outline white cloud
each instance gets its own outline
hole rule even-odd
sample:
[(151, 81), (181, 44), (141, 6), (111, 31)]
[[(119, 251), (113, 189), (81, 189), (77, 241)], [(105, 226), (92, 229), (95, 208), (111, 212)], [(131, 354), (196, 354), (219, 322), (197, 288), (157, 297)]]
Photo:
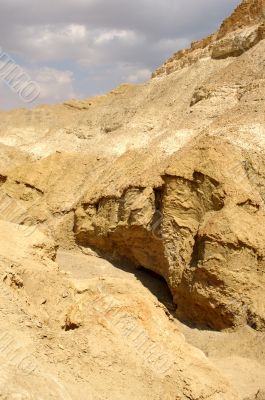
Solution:
[(148, 79), (151, 77), (152, 71), (149, 69), (139, 69), (129, 75), (127, 79), (129, 83), (130, 82), (133, 83), (137, 83)]
[(89, 44), (89, 33), (84, 25), (69, 24), (60, 26), (54, 25), (31, 26), (23, 28), (24, 27), (19, 27), (16, 34), (17, 38), (15, 45), (15, 52), (36, 62), (43, 62), (67, 59), (78, 57), (81, 53), (85, 51)]
[(74, 81), (74, 77), (73, 72), (69, 71), (62, 71), (51, 68), (44, 67), (39, 70), (31, 71), (31, 75), (38, 84), (40, 88), (40, 100), (48, 100), (52, 99), (55, 101), (60, 101), (66, 98), (71, 98), (76, 96), (73, 86)]
[[(87, 29), (84, 25), (68, 24), (70, 25), (59, 26), (53, 25), (49, 25), (30, 27), (24, 31), (28, 39), (31, 39), (32, 44), (36, 43), (44, 45), (47, 44), (56, 45), (62, 43), (77, 43), (82, 42), (87, 36)], [(34, 36), (31, 35), (34, 34)]]
[(143, 39), (138, 33), (131, 30), (122, 30), (114, 29), (110, 30), (102, 29), (88, 29), (85, 25), (69, 24), (67, 25), (52, 25), (30, 26), (22, 29), (21, 26), (16, 34), (17, 40), (15, 44), (16, 48), (16, 53), (22, 55), (32, 61), (43, 62), (66, 60), (72, 60), (79, 63), (83, 60), (88, 60), (87, 64), (101, 62), (107, 62), (111, 59), (111, 55), (116, 51), (120, 51), (121, 58), (123, 47), (136, 47)]
[(83, 25), (81, 25), (69, 24), (66, 30), (66, 35), (74, 42), (82, 40), (86, 38), (87, 34), (87, 28)]
[(100, 33), (98, 35), (94, 40), (95, 44), (105, 44), (116, 39), (130, 43), (137, 41), (137, 37), (136, 33), (130, 30), (111, 30), (106, 32)]
[(18, 94), (2, 81), (0, 79), (0, 90), (1, 92), (0, 109), (8, 109), (11, 107), (31, 107), (44, 102), (53, 103), (64, 101), (66, 99), (79, 97), (74, 88), (74, 76), (73, 72), (69, 71), (58, 70), (53, 68), (43, 67), (44, 68), (28, 70), (25, 71), (33, 81), (37, 82), (39, 89), (40, 89), (38, 98), (33, 103), (29, 104), (24, 103)]

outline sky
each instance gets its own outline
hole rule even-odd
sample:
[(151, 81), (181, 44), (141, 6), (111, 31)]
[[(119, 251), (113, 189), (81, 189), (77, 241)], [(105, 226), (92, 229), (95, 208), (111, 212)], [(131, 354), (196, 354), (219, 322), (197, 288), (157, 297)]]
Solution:
[[(188, 47), (191, 41), (199, 39), (217, 30), (223, 19), (229, 16), (240, 0), (44, 0), (0, 0), (0, 109), (8, 109), (20, 107), (30, 107), (40, 104), (61, 102), (71, 98), (81, 99), (104, 93), (125, 82), (139, 83), (148, 79), (153, 71), (175, 52), (184, 47)], [(8, 58), (25, 73), (29, 82), (36, 82), (39, 91), (38, 96), (32, 98), (19, 95), (16, 85), (8, 85), (4, 77), (4, 63)]]

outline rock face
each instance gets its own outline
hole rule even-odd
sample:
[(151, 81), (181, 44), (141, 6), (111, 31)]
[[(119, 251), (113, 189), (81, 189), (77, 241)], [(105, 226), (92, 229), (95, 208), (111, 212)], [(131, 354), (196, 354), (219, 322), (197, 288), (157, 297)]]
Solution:
[[(231, 386), (202, 354), (187, 344), (161, 304), (134, 280), (128, 279), (128, 275), (105, 277), (94, 273), (86, 279), (59, 272), (55, 257), (57, 247), (93, 254), (93, 269), (98, 263), (95, 254), (117, 265), (136, 270), (143, 267), (164, 278), (172, 294), (178, 319), (193, 325), (219, 330), (235, 327), (248, 326), (258, 331), (265, 331), (265, 301), (264, 297), (265, 273), (265, 131), (264, 108), (265, 78), (264, 1), (247, 0), (242, 2), (216, 33), (176, 54), (153, 74), (153, 79), (141, 85), (122, 85), (106, 95), (81, 101), (70, 100), (60, 105), (39, 107), (33, 110), (19, 110), (0, 114), (0, 185), (1, 245), (3, 285), (12, 291), (27, 317), (51, 330), (60, 349), (69, 346), (73, 352), (56, 355), (57, 368), (62, 359), (66, 363), (73, 359), (72, 369), (80, 368), (72, 385), (88, 376), (93, 385), (92, 399), (115, 398), (150, 398), (150, 386), (153, 399), (240, 399)], [(116, 309), (128, 312), (129, 320), (148, 333), (147, 337), (173, 359), (172, 370), (166, 378), (157, 377), (152, 369), (133, 348), (128, 352), (128, 342), (122, 341), (114, 326)], [(91, 306), (98, 300), (98, 286), (102, 289), (100, 304), (109, 316), (107, 320)], [(117, 380), (126, 364), (126, 376), (115, 393), (111, 380)], [(105, 297), (119, 299), (118, 306), (105, 304)], [(106, 391), (101, 387), (102, 377), (110, 367), (112, 372), (106, 375)], [(41, 364), (47, 362), (45, 346), (40, 352)], [(84, 349), (87, 336), (91, 345), (89, 357)], [(135, 382), (135, 397), (129, 392), (129, 382)], [(87, 398), (80, 388), (75, 398)], [(104, 350), (101, 354), (96, 343), (98, 338)], [(92, 370), (79, 365), (79, 357)], [(40, 378), (45, 387), (48, 378)], [(70, 376), (64, 373), (65, 383)], [(113, 355), (117, 351), (118, 361)]]
[(237, 7), (233, 14), (224, 21), (218, 31), (214, 34), (205, 39), (192, 43), (189, 49), (182, 50), (174, 54), (166, 63), (153, 73), (153, 77), (157, 77), (162, 75), (166, 75), (190, 65), (206, 57), (210, 57), (213, 59), (224, 59), (228, 57), (235, 57), (239, 56), (265, 38), (265, 4), (264, 0), (245, 0)]
[[(4, 157), (12, 151), (17, 152), (16, 162), (7, 169), (4, 159), (1, 175), (2, 207), (3, 218), (13, 222), (31, 225), (37, 224), (63, 246), (89, 246), (106, 257), (149, 269), (164, 277), (168, 284), (178, 308), (177, 313), (182, 319), (219, 329), (245, 324), (260, 330), (264, 330), (265, 304), (261, 295), (264, 282), (264, 192), (265, 188), (264, 159), (264, 70), (263, 1), (244, 1), (222, 25), (219, 32), (173, 58), (172, 68), (165, 64), (166, 73), (155, 72), (156, 78), (140, 86), (123, 85), (105, 96), (81, 101), (69, 101), (62, 105), (38, 108), (31, 111), (19, 111), (1, 114), (1, 137)], [(18, 216), (6, 212), (5, 201), (14, 201)], [(201, 58), (205, 51), (212, 55)]]
[[(178, 158), (172, 157), (168, 167), (165, 171), (161, 185), (157, 187), (131, 187), (124, 190), (121, 196), (108, 196), (93, 200), (87, 194), (75, 213), (75, 233), (77, 242), (83, 246), (89, 246), (101, 250), (110, 257), (130, 261), (136, 266), (143, 266), (163, 276), (168, 283), (178, 307), (177, 313), (182, 319), (187, 319), (219, 329), (246, 323), (258, 329), (264, 329), (264, 304), (261, 299), (264, 282), (265, 233), (264, 228), (265, 215), (261, 199), (253, 194), (244, 193), (244, 189), (248, 190), (249, 183), (244, 170), (244, 161), (231, 145), (225, 144), (214, 138), (200, 141), (187, 147), (179, 154)], [(235, 183), (235, 175), (239, 181)]]
[[(86, 399), (88, 390), (92, 399), (114, 398), (121, 399), (125, 396), (131, 399), (141, 398), (146, 399), (152, 394), (154, 399), (196, 399), (198, 395), (203, 399), (222, 400), (223, 396), (230, 400), (240, 399), (233, 388), (201, 351), (188, 344), (163, 305), (138, 282), (124, 273), (116, 274), (112, 271), (107, 277), (82, 278), (60, 271), (55, 261), (56, 245), (36, 228), (29, 233), (29, 227), (0, 220), (1, 234), (0, 260), (1, 316), (3, 321), (0, 332), (1, 351), (0, 356), (1, 364), (0, 395), (5, 399), (20, 398), (37, 398), (41, 392), (42, 399), (48, 400), (54, 398), (59, 400)], [(134, 382), (134, 390), (132, 395), (129, 382)], [(111, 265), (105, 264), (103, 268), (114, 269)], [(115, 380), (118, 385), (112, 386)], [(94, 260), (94, 273), (96, 268)]]

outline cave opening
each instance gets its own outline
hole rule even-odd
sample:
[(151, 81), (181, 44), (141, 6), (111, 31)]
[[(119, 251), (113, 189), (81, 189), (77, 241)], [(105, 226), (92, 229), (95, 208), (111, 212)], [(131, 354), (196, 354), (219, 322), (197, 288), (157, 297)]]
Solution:
[(145, 288), (155, 296), (166, 308), (171, 315), (174, 316), (177, 308), (173, 301), (173, 297), (169, 288), (168, 284), (164, 278), (164, 277), (149, 269), (148, 269), (141, 265), (136, 266), (135, 264), (127, 260), (126, 263), (124, 259), (122, 262), (115, 262), (114, 263), (112, 259), (112, 263), (115, 268), (122, 270), (135, 276), (137, 280), (139, 280)]
[(158, 300), (160, 302), (166, 307), (169, 313), (175, 316), (175, 312), (177, 307), (173, 301), (173, 297), (166, 281), (162, 276), (142, 266), (135, 269), (134, 273), (137, 278)]

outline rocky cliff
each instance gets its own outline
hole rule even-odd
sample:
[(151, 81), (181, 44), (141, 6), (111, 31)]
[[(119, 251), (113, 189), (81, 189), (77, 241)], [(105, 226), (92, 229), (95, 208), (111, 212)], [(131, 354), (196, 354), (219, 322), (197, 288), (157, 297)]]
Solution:
[[(12, 265), (3, 264), (4, 282), (23, 299), (24, 313), (39, 315), (40, 321), (57, 335), (59, 329), (74, 334), (78, 330), (78, 354), (83, 354), (81, 347), (85, 332), (95, 329), (104, 344), (104, 362), (95, 361), (97, 371), (106, 369), (106, 358), (116, 373), (127, 360), (130, 372), (136, 363), (140, 369), (130, 379), (140, 380), (141, 361), (132, 355), (126, 360), (126, 342), (119, 346), (119, 340), (106, 322), (88, 311), (97, 297), (97, 285), (101, 284), (109, 296), (119, 297), (119, 308), (125, 311), (148, 332), (148, 336), (173, 358), (174, 367), (167, 378), (167, 398), (160, 379), (147, 371), (152, 387), (162, 387), (155, 399), (243, 399), (200, 353), (183, 342), (180, 348), (181, 335), (168, 320), (164, 310), (156, 314), (157, 301), (145, 294), (135, 282), (114, 281), (110, 278), (75, 281), (58, 272), (54, 259), (57, 247), (66, 252), (81, 251), (91, 257), (100, 257), (119, 267), (130, 268), (136, 273), (141, 267), (160, 276), (167, 282), (175, 305), (174, 318), (200, 328), (219, 330), (249, 326), (252, 330), (265, 332), (265, 300), (263, 295), (265, 280), (265, 124), (264, 115), (265, 71), (264, 0), (246, 0), (241, 3), (215, 34), (176, 54), (153, 74), (153, 79), (141, 85), (122, 85), (106, 95), (81, 101), (73, 100), (55, 106), (42, 106), (32, 110), (17, 110), (0, 114), (1, 157), (0, 162), (0, 209), (4, 232), (14, 235), (14, 226), (22, 227), (26, 240), (21, 234), (11, 247), (16, 248), (18, 243), (35, 248), (38, 260), (46, 246), (28, 242), (37, 229), (51, 241), (48, 259), (37, 267), (27, 262), (29, 256), (22, 252)], [(108, 346), (113, 339), (120, 352), (118, 363), (114, 361)], [(140, 386), (136, 397), (123, 390), (129, 398), (144, 398), (146, 387)], [(56, 343), (62, 346), (69, 345), (68, 339), (58, 335)], [(3, 237), (3, 258), (7, 259), (7, 245)], [(56, 299), (56, 306), (48, 301), (48, 297)], [(93, 344), (96, 339), (96, 334), (89, 337)], [(110, 306), (110, 316), (117, 306)], [(91, 351), (97, 353), (94, 343)], [(94, 390), (101, 390), (99, 383)]]
[(222, 59), (230, 57), (235, 57), (239, 56), (265, 38), (265, 5), (263, 0), (246, 0), (241, 2), (232, 15), (225, 20), (217, 32), (204, 39), (192, 43), (190, 48), (178, 51), (169, 60), (153, 73), (153, 77), (158, 77), (162, 75), (167, 75), (173, 72), (195, 63), (204, 58), (209, 57), (213, 59)]

